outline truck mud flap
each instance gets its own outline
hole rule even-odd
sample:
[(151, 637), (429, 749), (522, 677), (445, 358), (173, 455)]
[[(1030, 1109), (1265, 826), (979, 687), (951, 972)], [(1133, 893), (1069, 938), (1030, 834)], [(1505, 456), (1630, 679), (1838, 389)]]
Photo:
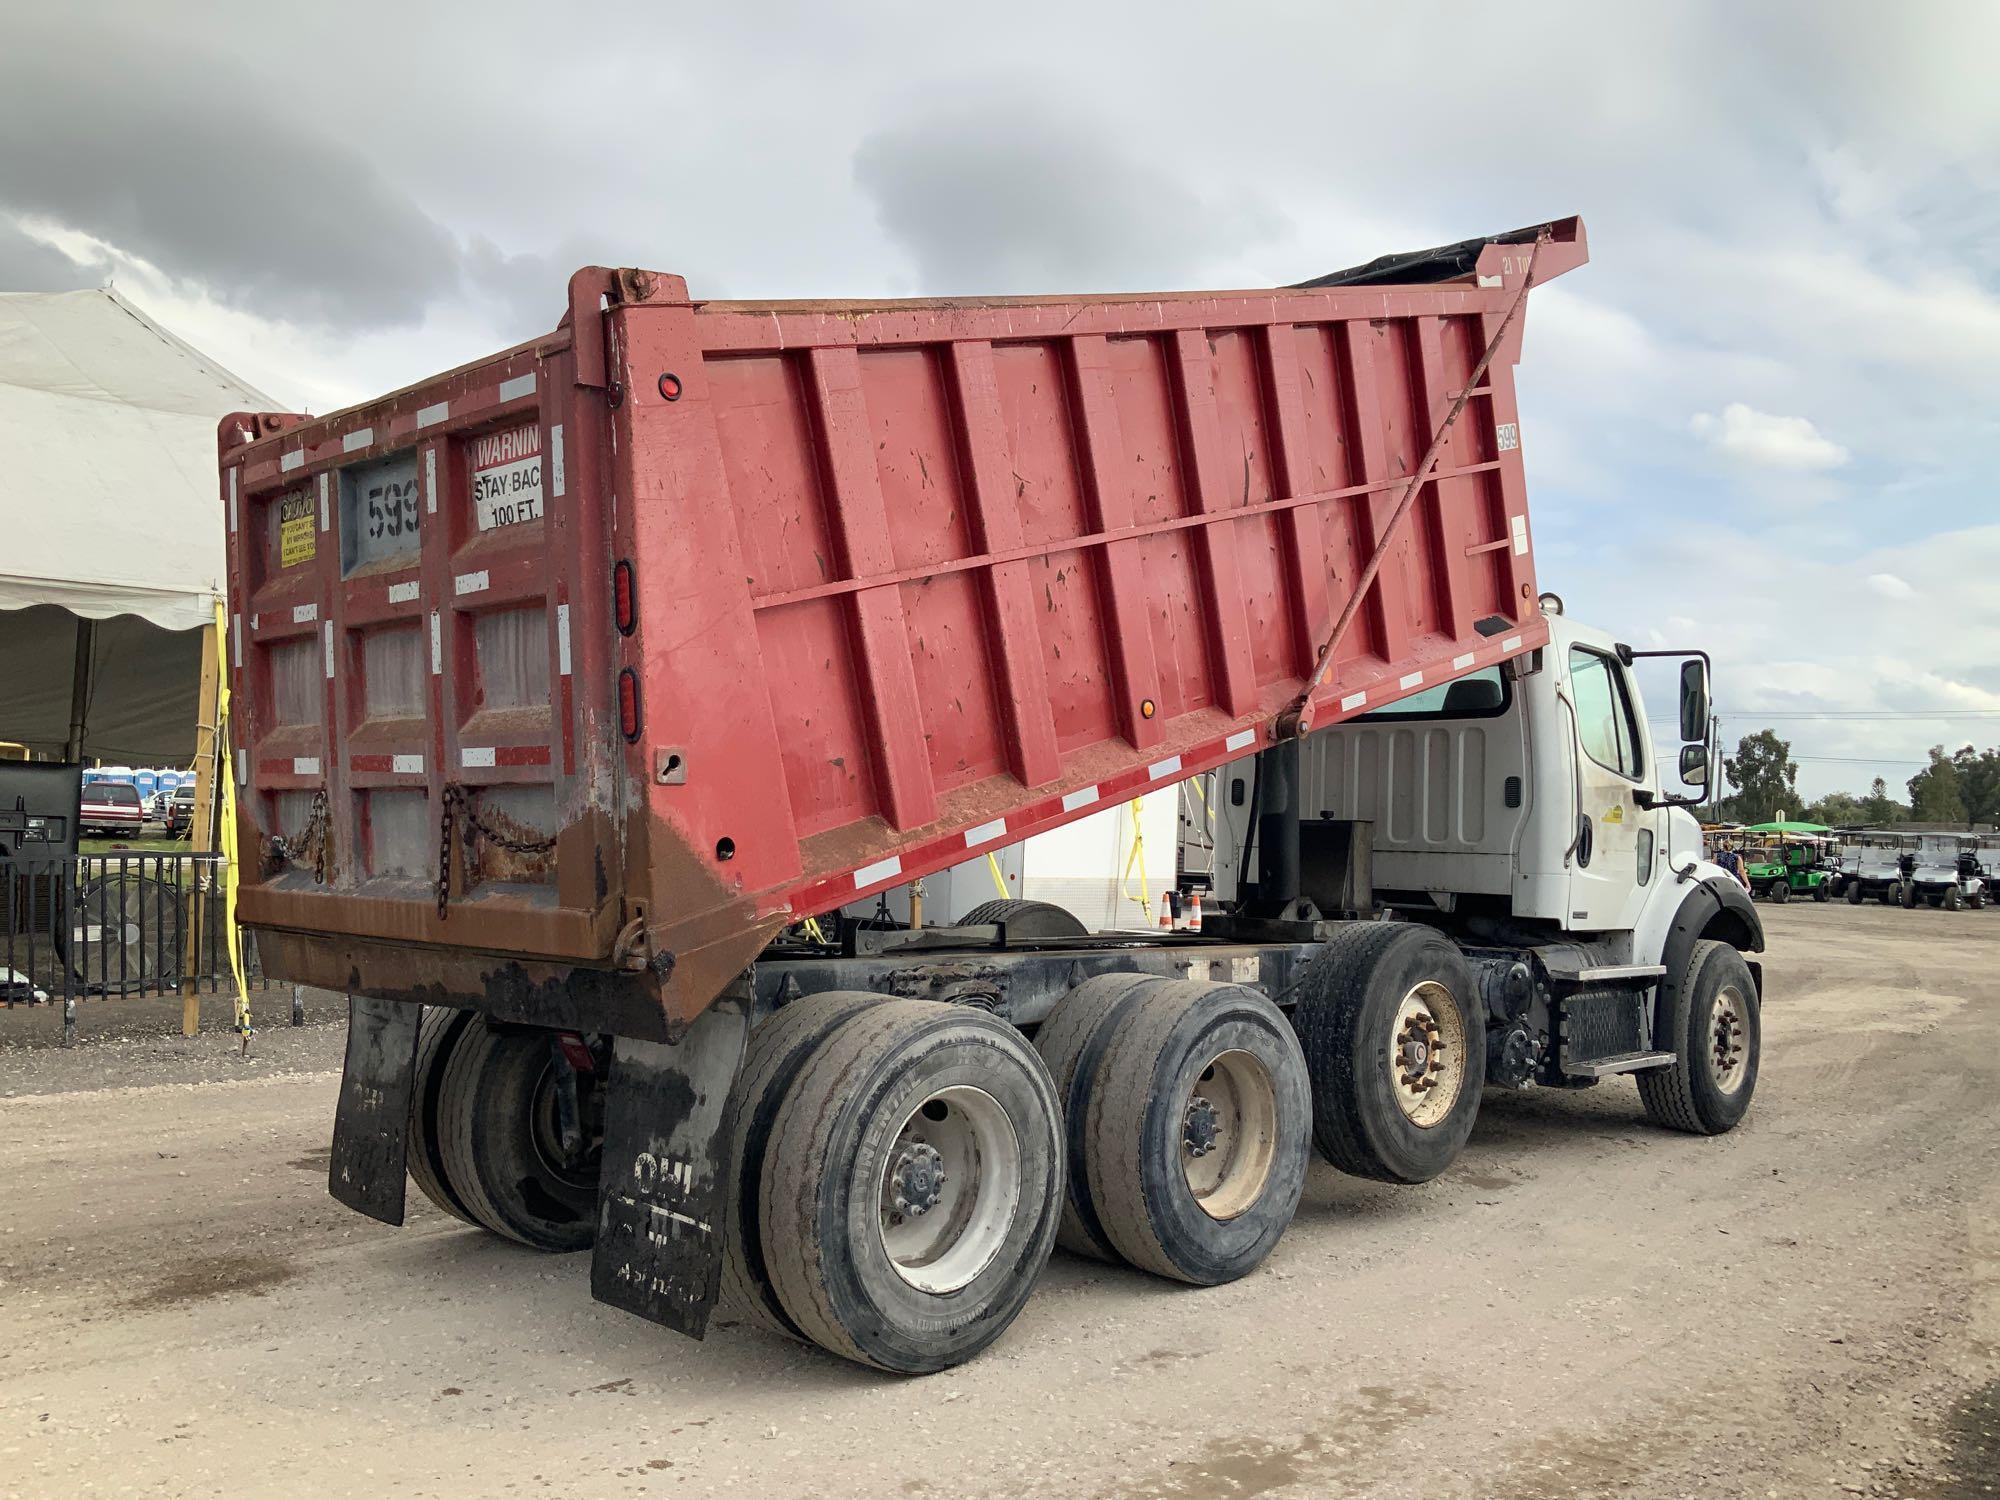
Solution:
[(422, 1006), (406, 1003), (351, 995), (346, 1057), (336, 1112), (329, 1172), (329, 1192), (338, 1202), (384, 1223), (399, 1226), (404, 1222), (407, 1134)]
[(597, 1231), (590, 1284), (595, 1299), (701, 1339), (718, 1296), (724, 1244), (722, 1220), (728, 1165), (727, 1101), (748, 1040), (747, 995), (733, 989), (700, 1017), (676, 1045), (620, 1037), (616, 1041), (605, 1113)]

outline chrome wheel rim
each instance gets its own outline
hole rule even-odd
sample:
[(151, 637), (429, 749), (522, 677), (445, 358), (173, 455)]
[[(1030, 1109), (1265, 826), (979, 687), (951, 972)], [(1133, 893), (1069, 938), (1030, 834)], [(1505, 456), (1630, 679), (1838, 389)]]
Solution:
[(1733, 986), (1725, 986), (1716, 996), (1710, 1023), (1709, 1054), (1715, 1087), (1724, 1094), (1733, 1094), (1742, 1087), (1749, 1070), (1749, 1042), (1748, 1005), (1740, 991)]
[(1272, 1174), (1277, 1136), (1276, 1088), (1267, 1067), (1250, 1052), (1233, 1049), (1218, 1054), (1197, 1074), (1182, 1107), (1180, 1151), (1183, 1176), (1197, 1205), (1214, 1220), (1227, 1221), (1247, 1212), (1261, 1197)]
[(1463, 1088), (1468, 1058), (1463, 1022), (1449, 989), (1435, 981), (1425, 980), (1410, 989), (1399, 1004), (1391, 1030), (1387, 1058), (1393, 1095), (1402, 1114), (1419, 1128), (1433, 1128), (1450, 1114)]
[(882, 1166), (878, 1187), (881, 1247), (898, 1277), (921, 1292), (943, 1295), (966, 1286), (991, 1264), (1005, 1241), (1020, 1202), (1021, 1155), (1018, 1138), (1006, 1111), (992, 1095), (972, 1086), (954, 1086), (928, 1095), (902, 1122)]

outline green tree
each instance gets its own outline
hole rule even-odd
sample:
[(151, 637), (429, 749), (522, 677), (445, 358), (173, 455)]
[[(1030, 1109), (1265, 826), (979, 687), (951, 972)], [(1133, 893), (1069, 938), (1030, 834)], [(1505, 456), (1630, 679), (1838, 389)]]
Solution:
[(1872, 781), (1869, 794), (1860, 801), (1861, 823), (1870, 828), (1885, 828), (1910, 819), (1909, 809), (1889, 796), (1884, 778), (1878, 776)]
[(1947, 754), (1941, 744), (1930, 748), (1928, 766), (1908, 781), (1913, 820), (1955, 826), (1967, 822), (1966, 807), (1961, 790), (1959, 768), (1953, 756)]
[(1728, 804), (1729, 816), (1745, 824), (1771, 821), (1782, 812), (1795, 814), (1800, 805), (1796, 786), (1797, 766), (1790, 756), (1790, 745), (1768, 728), (1740, 738), (1736, 755), (1725, 759), (1726, 777), (1738, 791)]
[(1969, 823), (2000, 823), (2000, 747), (1978, 752), (1968, 745), (1955, 752), (1953, 759), (1966, 818)]
[(1803, 821), (1823, 823), (1833, 827), (1852, 827), (1861, 826), (1869, 822), (1864, 800), (1846, 792), (1837, 791), (1828, 794), (1807, 806), (1801, 816)]

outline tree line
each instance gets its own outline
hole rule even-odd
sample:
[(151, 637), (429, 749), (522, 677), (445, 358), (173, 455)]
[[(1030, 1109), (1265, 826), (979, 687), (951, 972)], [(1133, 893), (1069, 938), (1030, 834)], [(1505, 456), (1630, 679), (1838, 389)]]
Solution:
[(1969, 744), (1949, 753), (1942, 745), (1930, 747), (1927, 766), (1906, 782), (1908, 801), (1891, 796), (1885, 778), (1875, 777), (1865, 795), (1838, 791), (1802, 805), (1796, 786), (1797, 764), (1791, 759), (1791, 744), (1768, 728), (1740, 738), (1735, 755), (1724, 759), (1727, 780), (1737, 790), (1715, 804), (1718, 819), (1746, 824), (1770, 821), (1781, 814), (1792, 819), (1838, 826), (1887, 827), (1905, 821), (1965, 826), (2000, 823), (2000, 747), (1978, 750)]

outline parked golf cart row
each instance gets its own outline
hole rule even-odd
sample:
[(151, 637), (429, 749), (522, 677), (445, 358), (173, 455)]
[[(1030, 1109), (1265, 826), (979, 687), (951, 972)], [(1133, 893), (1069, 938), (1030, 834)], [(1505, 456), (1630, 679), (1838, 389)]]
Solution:
[(2000, 869), (2000, 836), (1882, 830), (1835, 830), (1814, 824), (1764, 824), (1720, 834), (1739, 841), (1745, 879), (1753, 896), (1779, 904), (1795, 898), (1823, 901), (1845, 898), (1851, 905), (1871, 900), (1912, 909), (1921, 904), (1948, 910), (1979, 909), (1988, 904), (1993, 870)]
[(1839, 856), (1839, 889), (1851, 905), (1871, 899), (1912, 909), (1921, 903), (1946, 910), (1979, 909), (1988, 904), (1991, 870), (2000, 860), (2000, 838), (1943, 832), (1899, 833), (1887, 831), (1862, 831), (1843, 835)]

